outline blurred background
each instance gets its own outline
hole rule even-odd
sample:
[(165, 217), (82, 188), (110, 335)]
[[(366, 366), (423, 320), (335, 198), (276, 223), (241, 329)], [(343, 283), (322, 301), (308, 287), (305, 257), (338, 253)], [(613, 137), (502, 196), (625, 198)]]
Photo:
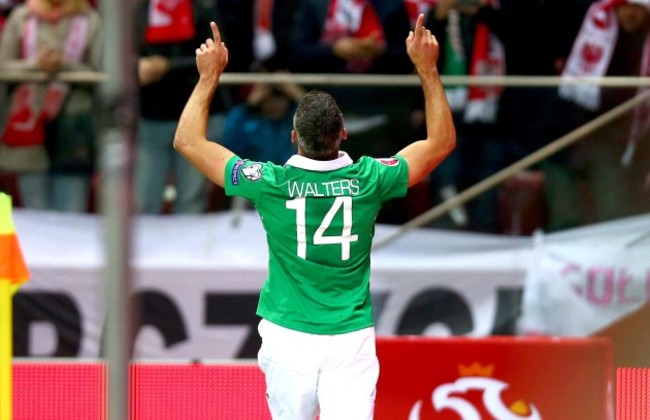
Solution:
[(105, 355), (104, 336), (107, 281), (127, 285), (114, 299), (132, 299), (129, 355), (137, 359), (255, 359), (259, 341), (255, 308), (266, 270), (265, 235), (250, 203), (229, 198), (182, 159), (171, 147), (177, 120), (197, 80), (194, 50), (210, 36), (209, 21), (217, 21), (229, 51), (229, 62), (211, 109), (207, 136), (246, 158), (283, 164), (295, 151), (290, 141), (293, 112), (303, 93), (314, 87), (332, 93), (342, 108), (349, 137), (342, 147), (352, 156), (390, 157), (411, 142), (426, 137), (422, 94), (403, 41), (421, 12), (440, 45), (439, 65), (458, 133), (457, 149), (423, 182), (410, 189), (407, 197), (388, 202), (379, 215), (373, 260), (373, 301), (379, 336), (473, 337), (520, 336), (581, 338), (606, 337), (612, 341), (614, 366), (650, 367), (650, 310), (650, 35), (650, 1), (640, 0), (379, 0), (357, 1), (297, 0), (134, 0), (119, 16), (101, 0), (0, 0), (0, 190), (12, 196), (16, 228), (32, 277), (14, 297), (13, 355), (22, 358), (97, 358)]

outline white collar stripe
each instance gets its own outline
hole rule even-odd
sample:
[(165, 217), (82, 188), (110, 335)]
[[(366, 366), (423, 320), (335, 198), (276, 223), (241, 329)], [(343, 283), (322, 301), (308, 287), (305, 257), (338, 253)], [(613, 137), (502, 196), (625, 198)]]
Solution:
[(323, 172), (327, 171), (331, 171), (343, 168), (352, 164), (352, 160), (346, 152), (339, 152), (339, 157), (333, 160), (321, 161), (312, 159), (298, 155), (294, 155), (284, 164), (290, 166), (307, 170)]

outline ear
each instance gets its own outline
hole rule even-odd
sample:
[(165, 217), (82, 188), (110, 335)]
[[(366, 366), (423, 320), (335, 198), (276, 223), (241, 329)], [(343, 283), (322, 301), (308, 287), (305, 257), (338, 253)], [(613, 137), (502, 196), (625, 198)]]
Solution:
[(291, 135), (291, 141), (293, 144), (297, 144), (297, 134), (295, 130), (292, 130)]
[(347, 129), (345, 128), (343, 128), (341, 132), (341, 139), (343, 140), (347, 140), (348, 135), (347, 133)]

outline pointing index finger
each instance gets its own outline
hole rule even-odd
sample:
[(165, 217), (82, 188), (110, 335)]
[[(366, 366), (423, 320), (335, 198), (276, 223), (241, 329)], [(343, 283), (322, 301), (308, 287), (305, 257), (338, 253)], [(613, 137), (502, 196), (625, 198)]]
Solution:
[(417, 19), (415, 26), (415, 30), (416, 32), (419, 30), (423, 29), (424, 23), (424, 14), (420, 13)]
[(210, 26), (213, 34), (213, 36), (215, 43), (220, 44), (221, 42), (221, 37), (217, 24), (214, 22), (210, 22)]

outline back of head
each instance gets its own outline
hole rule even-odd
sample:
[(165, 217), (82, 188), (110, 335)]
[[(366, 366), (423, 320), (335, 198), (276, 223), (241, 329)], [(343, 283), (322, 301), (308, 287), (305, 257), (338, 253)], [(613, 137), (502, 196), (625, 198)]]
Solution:
[(294, 117), (294, 128), (297, 134), (297, 141), (305, 156), (316, 159), (330, 156), (339, 149), (343, 127), (343, 116), (335, 100), (330, 94), (317, 90), (312, 90), (304, 95), (299, 104)]

